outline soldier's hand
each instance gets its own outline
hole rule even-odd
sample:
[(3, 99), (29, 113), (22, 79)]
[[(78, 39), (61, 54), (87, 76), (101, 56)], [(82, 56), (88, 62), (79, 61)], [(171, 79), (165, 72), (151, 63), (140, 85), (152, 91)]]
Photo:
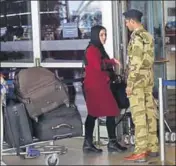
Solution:
[(132, 88), (128, 87), (126, 87), (126, 91), (127, 97), (130, 97), (132, 93)]
[(121, 65), (120, 61), (114, 58), (113, 58), (115, 62), (115, 63), (119, 65), (120, 68), (121, 66)]

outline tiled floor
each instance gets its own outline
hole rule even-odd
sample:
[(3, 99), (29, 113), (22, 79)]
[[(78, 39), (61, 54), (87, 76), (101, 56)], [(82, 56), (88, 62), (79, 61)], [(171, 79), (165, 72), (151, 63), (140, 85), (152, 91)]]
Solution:
[[(62, 155), (59, 157), (60, 161), (59, 165), (138, 165), (138, 164), (131, 162), (126, 162), (122, 159), (126, 156), (130, 154), (130, 147), (128, 152), (122, 154), (118, 153), (109, 154), (107, 151), (106, 146), (102, 147), (104, 151), (101, 155), (97, 155), (93, 154), (86, 155), (82, 153), (82, 148), (83, 138), (71, 138), (73, 139), (69, 139), (61, 140), (57, 141), (57, 144), (62, 145), (60, 144), (64, 145), (68, 147), (68, 151), (66, 154)], [(7, 165), (45, 165), (45, 159), (46, 157), (42, 155), (38, 158), (34, 159), (22, 159), (18, 157), (14, 156), (8, 156), (3, 157), (4, 161)], [(169, 161), (170, 165), (175, 165), (175, 145), (166, 145), (166, 160)], [(160, 161), (159, 160), (159, 158), (148, 158), (148, 162), (147, 163), (139, 164), (140, 165), (161, 165), (157, 163)]]

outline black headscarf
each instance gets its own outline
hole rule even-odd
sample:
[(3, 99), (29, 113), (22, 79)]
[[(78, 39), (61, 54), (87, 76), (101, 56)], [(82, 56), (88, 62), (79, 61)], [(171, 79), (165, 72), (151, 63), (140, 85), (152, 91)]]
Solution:
[(91, 29), (90, 44), (92, 44), (97, 47), (99, 48), (102, 47), (101, 40), (100, 42), (99, 34), (101, 30), (106, 30), (105, 27), (104, 27), (100, 25), (95, 25), (97, 26), (93, 26)]
[[(101, 53), (102, 57), (102, 59), (109, 59), (109, 57), (104, 48), (103, 44), (101, 43), (99, 35), (100, 31), (104, 29), (105, 31), (106, 29), (106, 28), (100, 25), (95, 25), (97, 26), (93, 26), (91, 29), (91, 33), (89, 45), (88, 45), (85, 51), (86, 53), (86, 50), (87, 50), (89, 46), (93, 45), (99, 49)], [(87, 65), (87, 61), (85, 55), (84, 57), (84, 61), (85, 65)]]
[(105, 50), (103, 45), (100, 40), (99, 34), (101, 30), (106, 30), (106, 28), (100, 25), (95, 25), (97, 26), (93, 26), (91, 29), (91, 36), (90, 40), (89, 45), (93, 45), (99, 49), (102, 55), (102, 59), (107, 58), (109, 59), (109, 57)]

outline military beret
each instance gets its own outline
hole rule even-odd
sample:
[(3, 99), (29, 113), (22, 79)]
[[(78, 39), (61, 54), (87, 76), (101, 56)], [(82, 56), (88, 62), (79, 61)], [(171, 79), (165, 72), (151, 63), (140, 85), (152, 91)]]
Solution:
[(141, 21), (141, 17), (143, 16), (143, 13), (138, 10), (134, 9), (131, 9), (127, 11), (122, 14), (126, 17), (124, 18), (136, 19), (140, 21)]

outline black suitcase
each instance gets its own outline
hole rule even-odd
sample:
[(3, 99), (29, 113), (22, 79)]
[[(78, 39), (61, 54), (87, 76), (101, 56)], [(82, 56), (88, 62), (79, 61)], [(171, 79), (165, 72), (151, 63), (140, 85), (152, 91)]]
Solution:
[(40, 141), (44, 141), (61, 139), (71, 137), (82, 136), (82, 122), (80, 114), (75, 106), (66, 107), (65, 105), (60, 107), (50, 112), (44, 114), (39, 117), (38, 122), (34, 121), (33, 126), (34, 132), (34, 136), (40, 140)]
[(11, 147), (15, 147), (15, 148), (19, 149), (19, 146), (30, 144), (33, 142), (32, 131), (32, 123), (29, 118), (24, 105), (23, 103), (9, 103), (11, 104), (6, 107), (4, 107), (4, 139), (7, 144)]

